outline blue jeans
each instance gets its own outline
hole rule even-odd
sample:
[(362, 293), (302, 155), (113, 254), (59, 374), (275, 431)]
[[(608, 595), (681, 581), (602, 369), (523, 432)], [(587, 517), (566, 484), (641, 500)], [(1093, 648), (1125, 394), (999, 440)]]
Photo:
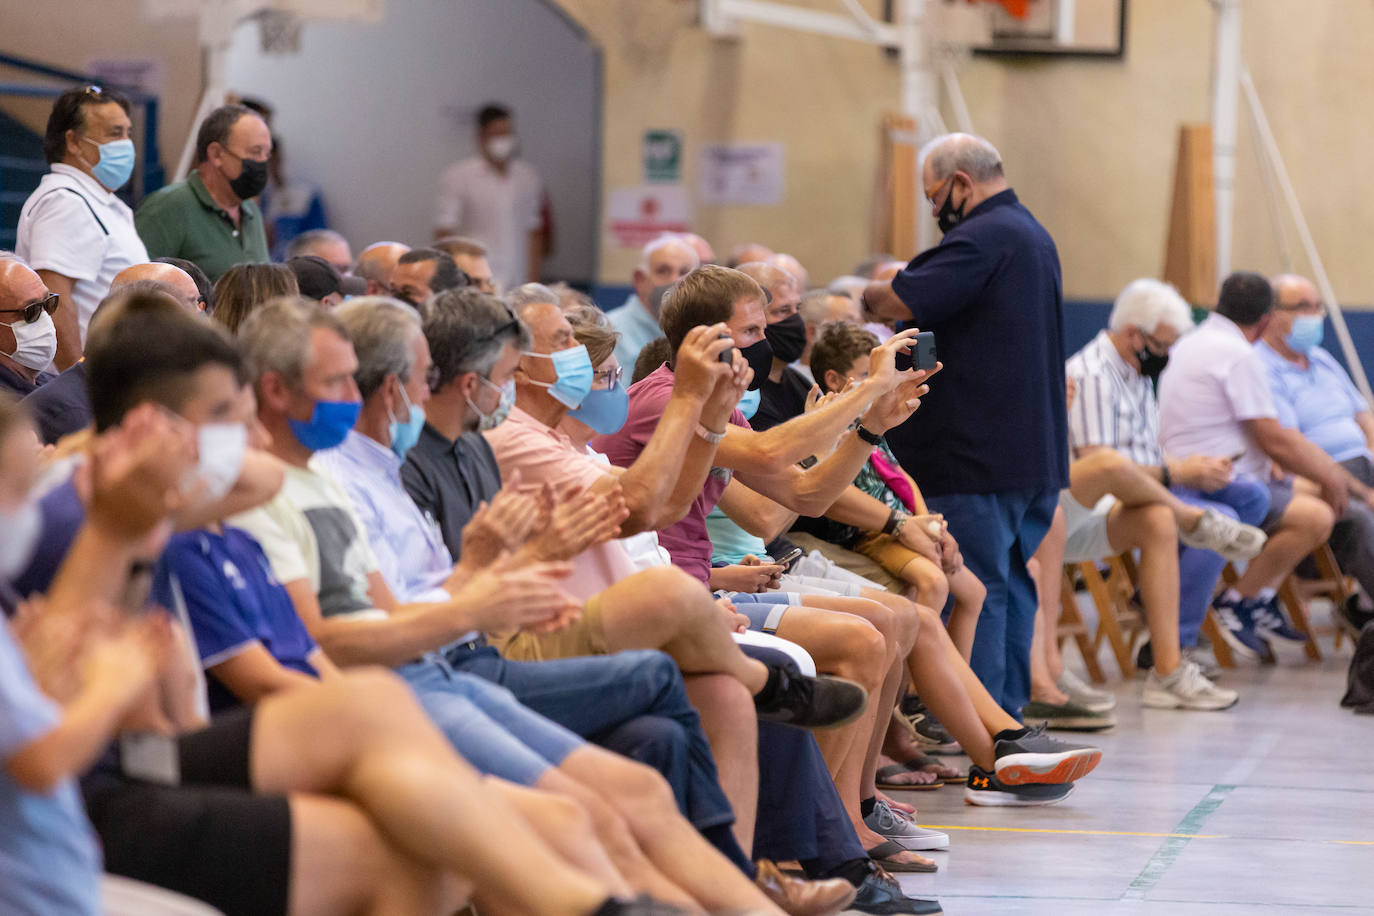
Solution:
[[(1216, 583), (1227, 561), (1216, 552), (1180, 545), (1179, 552), (1180, 593), (1179, 598), (1179, 638), (1181, 647), (1195, 646), (1200, 628), (1211, 602)], [(1263, 482), (1249, 475), (1238, 475), (1225, 487), (1207, 494), (1182, 486), (1172, 486), (1172, 492), (1184, 502), (1204, 509), (1209, 508), (1247, 524), (1260, 525), (1270, 507), (1270, 492)]]
[(492, 647), (450, 650), (449, 659), (457, 671), (489, 681), (509, 690), (520, 703), (579, 736), (659, 770), (673, 787), (679, 809), (700, 830), (735, 823), (732, 807), (720, 787), (716, 766), (695, 709), (690, 705), (677, 664), (662, 652), (647, 650), (626, 651), (613, 654), (532, 662), (507, 661)]
[(1047, 531), (1058, 503), (1059, 490), (1051, 488), (982, 494), (953, 494), (926, 498), (930, 511), (943, 514), (962, 552), (966, 566), (985, 585), (987, 593), (977, 626), (970, 665), (990, 694), (1012, 717), (1019, 717), (1021, 708), (1030, 700), (1030, 653), (1038, 601), (1035, 586), (1026, 567)]

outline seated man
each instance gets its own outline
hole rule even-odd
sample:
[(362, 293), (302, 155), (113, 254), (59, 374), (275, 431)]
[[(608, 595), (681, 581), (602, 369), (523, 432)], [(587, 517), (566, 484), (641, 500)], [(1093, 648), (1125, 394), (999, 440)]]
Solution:
[[(639, 889), (709, 907), (767, 904), (768, 899), (718, 853), (678, 814), (668, 784), (652, 770), (595, 747), (521, 705), (503, 688), (454, 668), (441, 651), (502, 626), (557, 628), (579, 608), (556, 584), (567, 570), (551, 564), (534, 564), (518, 571), (500, 563), (473, 577), (457, 570), (444, 581), (442, 593), (402, 604), (382, 577), (363, 529), (339, 485), (309, 468), (313, 453), (340, 445), (362, 411), (354, 376), (358, 364), (344, 326), (327, 312), (304, 302), (277, 301), (254, 312), (240, 334), (257, 375), (258, 417), (272, 437), (272, 451), (288, 465), (282, 493), (266, 506), (232, 520), (259, 540), (308, 630), (336, 663), (395, 665), (441, 730), (479, 769), (576, 798), (590, 809), (618, 864)], [(736, 865), (752, 871), (750, 861), (736, 853)], [(428, 372), (416, 372), (422, 384)]]
[[(389, 289), (384, 292), (406, 303), (417, 307), (436, 293), (469, 285), (471, 281), (448, 253), (432, 248), (417, 248), (408, 250), (399, 256), (391, 273)], [(371, 282), (367, 288), (371, 295)]]
[[(1328, 538), (1335, 518), (1344, 510), (1351, 487), (1349, 474), (1296, 431), (1280, 426), (1262, 359), (1252, 345), (1262, 335), (1273, 314), (1274, 292), (1263, 275), (1236, 271), (1223, 282), (1215, 311), (1194, 331), (1175, 344), (1168, 367), (1159, 378), (1159, 440), (1165, 454), (1199, 455), (1228, 460), (1236, 471), (1264, 481), (1270, 492), (1270, 506), (1260, 525), (1269, 536), (1264, 549), (1250, 563), (1237, 583), (1214, 601), (1223, 637), (1238, 656), (1254, 660), (1266, 651), (1267, 638), (1300, 643), (1307, 637), (1288, 626), (1277, 606), (1277, 587), (1305, 556)], [(1322, 498), (1295, 491), (1292, 476), (1271, 476), (1276, 456), (1281, 470), (1306, 476), (1321, 488)]]
[(410, 250), (409, 246), (398, 242), (380, 241), (369, 245), (361, 251), (353, 270), (354, 275), (364, 280), (366, 285), (364, 295), (390, 295), (392, 277), (401, 257)]
[(459, 236), (448, 236), (439, 239), (432, 243), (432, 247), (449, 254), (458, 266), (470, 279), (473, 286), (482, 293), (499, 294), (488, 257), (488, 248), (476, 239)]
[(632, 367), (640, 350), (661, 334), (658, 323), (658, 309), (662, 295), (654, 296), (655, 289), (673, 284), (700, 264), (696, 251), (686, 239), (676, 235), (663, 235), (642, 247), (639, 262), (633, 274), (633, 292), (620, 308), (612, 310), (608, 315), (609, 322), (621, 334), (615, 353), (621, 366)]
[(48, 369), (57, 350), (57, 335), (52, 316), (57, 307), (59, 297), (47, 289), (39, 275), (12, 254), (0, 254), (0, 389), (18, 397), (28, 395), (56, 376)]
[[(1374, 419), (1369, 406), (1340, 365), (1321, 345), (1325, 308), (1315, 287), (1307, 278), (1286, 274), (1273, 280), (1278, 300), (1273, 317), (1255, 347), (1265, 364), (1280, 424), (1287, 429), (1295, 429), (1342, 466), (1359, 484), (1367, 488), (1374, 485)], [(1355, 636), (1374, 613), (1374, 512), (1364, 498), (1351, 498), (1343, 515), (1336, 523), (1329, 542), (1343, 570), (1356, 577), (1363, 592), (1337, 611), (1337, 619)]]
[(814, 385), (819, 382), (810, 368), (810, 359), (815, 341), (823, 326), (832, 322), (843, 322), (857, 326), (862, 323), (860, 307), (857, 301), (849, 296), (832, 292), (826, 289), (809, 290), (802, 298), (799, 307), (806, 329), (806, 346), (799, 358), (789, 365)]

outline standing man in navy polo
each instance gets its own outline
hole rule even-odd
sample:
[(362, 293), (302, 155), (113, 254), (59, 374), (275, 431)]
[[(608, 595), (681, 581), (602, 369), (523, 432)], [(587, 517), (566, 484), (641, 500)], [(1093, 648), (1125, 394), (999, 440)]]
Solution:
[(892, 449), (921, 487), (931, 511), (943, 514), (968, 566), (988, 588), (978, 626), (970, 664), (991, 694), (1013, 716), (1029, 699), (1029, 656), (1038, 597), (1025, 567), (1050, 525), (1059, 489), (1068, 486), (1068, 467), (1061, 272), (1055, 243), (1007, 185), (999, 152), (983, 138), (957, 133), (936, 138), (922, 151), (924, 192), (945, 236), (940, 244), (918, 255), (890, 281), (869, 284), (863, 297), (871, 312), (934, 332), (944, 371), (913, 417), (887, 434)]

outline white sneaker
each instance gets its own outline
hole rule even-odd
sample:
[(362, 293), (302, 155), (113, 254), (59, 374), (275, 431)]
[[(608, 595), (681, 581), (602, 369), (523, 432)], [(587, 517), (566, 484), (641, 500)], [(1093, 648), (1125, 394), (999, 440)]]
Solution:
[(908, 850), (921, 851), (949, 848), (949, 838), (947, 834), (921, 827), (903, 813), (891, 808), (885, 800), (877, 800), (873, 811), (864, 820), (866, 826), (887, 839), (898, 843)]
[(1091, 687), (1073, 672), (1066, 668), (1056, 684), (1059, 690), (1067, 695), (1072, 703), (1095, 712), (1105, 712), (1113, 710), (1116, 705), (1116, 697), (1111, 693)]
[(1181, 648), (1181, 654), (1184, 659), (1197, 665), (1203, 675), (1209, 679), (1214, 680), (1223, 674), (1220, 665), (1216, 662), (1214, 652), (1195, 646)]
[(1179, 539), (1184, 545), (1213, 551), (1231, 561), (1241, 561), (1251, 559), (1259, 553), (1267, 539), (1267, 535), (1257, 527), (1242, 523), (1211, 508), (1206, 508), (1194, 531), (1189, 532), (1179, 529)]
[(1146, 707), (1162, 709), (1223, 710), (1232, 706), (1239, 700), (1236, 691), (1218, 687), (1205, 677), (1195, 663), (1184, 659), (1174, 672), (1165, 677), (1160, 677), (1155, 670), (1151, 670), (1145, 683), (1142, 700)]

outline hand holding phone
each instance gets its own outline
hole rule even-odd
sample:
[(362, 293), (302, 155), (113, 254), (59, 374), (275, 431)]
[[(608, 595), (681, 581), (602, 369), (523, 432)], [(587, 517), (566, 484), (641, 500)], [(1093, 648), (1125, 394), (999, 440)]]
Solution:
[(904, 371), (909, 369), (932, 370), (936, 367), (937, 359), (934, 331), (922, 331), (915, 335), (908, 350), (898, 350), (895, 354), (895, 366), (898, 371)]

